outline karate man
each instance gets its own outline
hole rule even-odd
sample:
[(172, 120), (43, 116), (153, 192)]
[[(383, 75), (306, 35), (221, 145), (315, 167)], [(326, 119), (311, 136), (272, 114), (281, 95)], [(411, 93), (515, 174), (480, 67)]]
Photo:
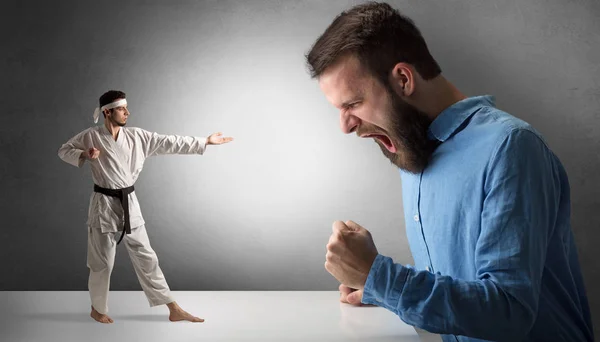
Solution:
[[(114, 322), (107, 314), (110, 277), (114, 262), (117, 245), (123, 240), (142, 288), (151, 306), (167, 305), (170, 311), (169, 320), (180, 321), (203, 322), (204, 320), (190, 314), (179, 307), (171, 295), (169, 287), (160, 268), (157, 256), (149, 242), (139, 204), (134, 191), (134, 184), (142, 170), (145, 159), (151, 156), (169, 154), (204, 154), (207, 145), (219, 145), (233, 141), (232, 137), (222, 137), (222, 133), (215, 133), (206, 138), (158, 134), (138, 128), (124, 128), (130, 114), (127, 108), (126, 94), (120, 91), (110, 90), (99, 98), (100, 106), (94, 111), (94, 122), (97, 123), (100, 112), (105, 116), (104, 125), (89, 128), (73, 137), (59, 149), (58, 154), (61, 160), (80, 168), (86, 160), (90, 163), (94, 185), (94, 191), (91, 196), (88, 217), (88, 243), (87, 264), (90, 271), (88, 285), (92, 304), (91, 317), (102, 323)], [(120, 238), (117, 231), (122, 231)]]

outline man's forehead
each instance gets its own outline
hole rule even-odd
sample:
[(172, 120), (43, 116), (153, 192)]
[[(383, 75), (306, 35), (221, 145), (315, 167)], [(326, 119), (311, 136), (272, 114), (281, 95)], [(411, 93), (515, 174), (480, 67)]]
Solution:
[(348, 101), (350, 97), (358, 96), (363, 93), (365, 83), (368, 75), (356, 57), (344, 57), (328, 68), (323, 73), (319, 78), (319, 83), (322, 89), (331, 102), (335, 105), (339, 105), (343, 102)]

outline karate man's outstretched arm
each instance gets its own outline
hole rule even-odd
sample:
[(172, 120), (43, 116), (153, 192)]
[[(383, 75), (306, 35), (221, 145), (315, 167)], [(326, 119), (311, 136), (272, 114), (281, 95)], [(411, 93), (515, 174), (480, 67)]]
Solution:
[(157, 155), (172, 154), (204, 154), (207, 145), (220, 145), (231, 141), (234, 139), (230, 137), (221, 137), (222, 133), (216, 133), (211, 135), (207, 138), (201, 137), (170, 135), (166, 135), (147, 131), (142, 129), (138, 129), (138, 132), (141, 138), (146, 157)]

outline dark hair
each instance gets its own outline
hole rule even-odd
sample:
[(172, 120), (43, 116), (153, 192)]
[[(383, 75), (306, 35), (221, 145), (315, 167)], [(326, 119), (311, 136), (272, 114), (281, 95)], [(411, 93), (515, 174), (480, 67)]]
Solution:
[(124, 99), (126, 98), (126, 94), (124, 92), (116, 90), (110, 90), (101, 95), (99, 99), (99, 103), (100, 107), (113, 102), (119, 99)]
[(420, 32), (411, 19), (403, 15), (386, 3), (368, 2), (354, 7), (338, 15), (326, 30), (317, 40), (306, 57), (312, 78), (318, 77), (341, 57), (350, 54), (355, 55), (363, 66), (387, 86), (389, 73), (396, 64), (402, 62), (413, 65), (422, 78), (427, 80), (435, 77), (441, 73), (441, 68), (431, 55), (424, 39)]

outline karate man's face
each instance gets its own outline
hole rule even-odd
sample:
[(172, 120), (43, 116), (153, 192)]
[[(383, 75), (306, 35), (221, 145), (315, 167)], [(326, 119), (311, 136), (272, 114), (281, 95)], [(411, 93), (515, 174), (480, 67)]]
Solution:
[(427, 139), (427, 131), (430, 121), (425, 114), (401, 99), (399, 95), (383, 85), (362, 66), (357, 58), (349, 56), (343, 58), (337, 63), (328, 68), (319, 78), (320, 87), (329, 101), (340, 110), (340, 123), (342, 131), (347, 134), (354, 132), (360, 137), (373, 139), (380, 147), (383, 153), (393, 164), (402, 169), (411, 172), (420, 172), (427, 164), (434, 149), (433, 143)]
[(121, 127), (126, 125), (127, 119), (130, 114), (127, 108), (127, 107), (126, 103), (124, 106), (117, 107), (109, 110), (106, 116), (106, 119)]

